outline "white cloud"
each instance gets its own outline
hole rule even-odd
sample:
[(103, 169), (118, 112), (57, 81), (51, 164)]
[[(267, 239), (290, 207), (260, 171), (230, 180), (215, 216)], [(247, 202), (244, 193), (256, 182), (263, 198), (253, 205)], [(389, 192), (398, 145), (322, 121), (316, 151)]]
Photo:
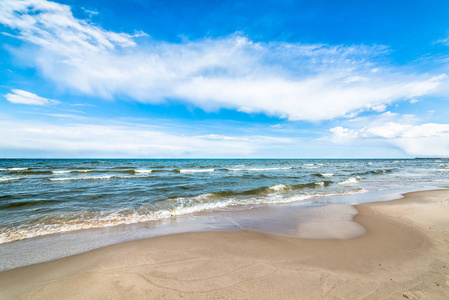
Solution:
[(346, 128), (340, 127), (342, 126), (336, 126), (338, 127), (331, 128), (330, 131), (332, 133), (331, 140), (332, 141), (336, 143), (346, 143), (355, 139), (359, 136), (358, 132), (354, 130)]
[(291, 139), (263, 136), (227, 136), (212, 134), (204, 136), (186, 135), (170, 133), (170, 128), (155, 129), (146, 125), (134, 123), (124, 124), (99, 124), (95, 123), (79, 124), (66, 123), (57, 125), (44, 122), (39, 122), (4, 120), (0, 120), (0, 125), (2, 129), (0, 133), (0, 152), (4, 157), (6, 153), (25, 153), (29, 156), (34, 157), (47, 154), (53, 157), (183, 157), (203, 158), (208, 157), (248, 157), (262, 149), (270, 148), (274, 143), (279, 144), (292, 143)]
[(58, 101), (49, 99), (38, 96), (37, 95), (30, 92), (25, 91), (17, 89), (12, 89), (12, 93), (9, 93), (5, 95), (5, 97), (9, 102), (17, 104), (35, 105), (39, 105), (41, 106), (46, 105), (57, 104), (61, 103)]
[(386, 110), (387, 106), (385, 104), (381, 104), (379, 105), (378, 105), (371, 107), (372, 110), (378, 112), (382, 112)]
[(67, 55), (78, 55), (81, 48), (85, 48), (85, 52), (93, 51), (96, 52), (107, 49), (112, 49), (116, 46), (120, 46), (127, 47), (136, 45), (129, 34), (117, 33), (104, 30), (97, 26), (89, 24), (85, 21), (74, 18), (69, 6), (43, 0), (3, 0), (0, 4), (0, 22), (7, 26), (18, 31), (17, 36), (21, 39), (42, 47), (44, 49), (55, 52), (66, 51)]
[(382, 120), (383, 119), (386, 118), (390, 118), (395, 117), (399, 114), (395, 113), (393, 113), (389, 111), (386, 112), (381, 115)]
[(430, 123), (419, 125), (402, 124), (393, 122), (386, 122), (384, 123), (377, 123), (371, 124), (358, 130), (340, 127), (330, 129), (331, 133), (330, 140), (336, 143), (358, 143), (371, 140), (377, 141), (382, 140), (387, 143), (399, 148), (409, 155), (422, 155), (449, 156), (449, 124), (442, 124)]
[(367, 110), (383, 111), (386, 104), (405, 99), (414, 99), (434, 91), (446, 80), (446, 76), (410, 75), (391, 68), (381, 68), (375, 64), (375, 56), (388, 52), (385, 47), (309, 45), (278, 42), (274, 43), (255, 43), (244, 37), (237, 35), (216, 39), (207, 39), (177, 43), (167, 43), (148, 40), (142, 45), (138, 44), (136, 37), (144, 34), (133, 35), (108, 31), (96, 25), (74, 17), (69, 6), (42, 0), (3, 0), (0, 4), (0, 22), (11, 28), (19, 39), (36, 46), (16, 53), (33, 58), (33, 62), (45, 76), (60, 86), (80, 91), (86, 94), (108, 98), (125, 96), (146, 103), (156, 103), (170, 99), (177, 99), (209, 111), (227, 108), (250, 113), (254, 112), (296, 120), (314, 121), (354, 115)]

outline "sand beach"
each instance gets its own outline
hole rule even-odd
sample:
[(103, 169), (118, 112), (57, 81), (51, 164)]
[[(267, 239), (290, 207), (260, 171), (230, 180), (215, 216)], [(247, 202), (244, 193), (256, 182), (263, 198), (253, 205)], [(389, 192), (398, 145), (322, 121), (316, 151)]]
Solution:
[[(0, 294), (2, 299), (127, 299), (131, 298), (162, 299), (395, 299), (448, 299), (449, 292), (449, 189), (407, 193), (403, 199), (355, 205), (358, 213), (352, 220), (366, 228), (366, 233), (351, 239), (329, 239), (295, 238), (248, 231), (198, 232), (171, 235), (124, 243), (53, 261), (15, 269), (0, 273)], [(335, 227), (330, 224), (319, 226), (310, 225), (308, 231), (319, 233)]]

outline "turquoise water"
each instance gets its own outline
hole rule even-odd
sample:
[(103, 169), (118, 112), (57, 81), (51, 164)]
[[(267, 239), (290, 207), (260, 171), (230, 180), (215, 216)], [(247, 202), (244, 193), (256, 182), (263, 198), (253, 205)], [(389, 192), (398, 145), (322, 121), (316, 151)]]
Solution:
[(433, 159), (426, 160), (293, 160), (139, 160), (100, 160), (96, 159), (76, 160), (19, 159), (9, 160), (0, 160), (0, 244), (53, 233), (155, 221), (182, 215), (270, 204), (299, 203), (306, 205), (317, 203), (326, 203), (330, 196), (347, 195), (349, 203), (353, 198), (348, 196), (373, 191), (404, 190), (415, 190), (448, 185), (449, 179), (449, 161)]

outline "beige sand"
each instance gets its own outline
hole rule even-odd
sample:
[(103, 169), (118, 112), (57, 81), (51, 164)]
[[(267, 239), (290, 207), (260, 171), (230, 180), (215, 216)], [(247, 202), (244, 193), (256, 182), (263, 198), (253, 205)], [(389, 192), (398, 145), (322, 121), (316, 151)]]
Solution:
[(37, 299), (174, 299), (380, 299), (384, 298), (403, 299), (449, 299), (449, 190), (408, 193), (403, 200), (356, 205), (360, 213), (353, 219), (366, 228), (367, 233), (359, 237), (345, 240), (318, 240), (290, 238), (248, 231), (226, 232), (201, 232), (167, 236), (121, 244), (58, 260), (0, 273), (0, 299), (26, 298)]

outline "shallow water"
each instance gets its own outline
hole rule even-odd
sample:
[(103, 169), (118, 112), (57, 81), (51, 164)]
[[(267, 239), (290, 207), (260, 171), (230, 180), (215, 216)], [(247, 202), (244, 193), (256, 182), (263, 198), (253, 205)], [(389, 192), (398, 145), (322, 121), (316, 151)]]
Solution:
[[(294, 203), (300, 205), (310, 205), (336, 202), (350, 204), (367, 201), (356, 195), (374, 191), (386, 194), (390, 192), (427, 189), (448, 184), (449, 164), (446, 160), (251, 160), (66, 160), (0, 160), (0, 244), (43, 235), (93, 228), (102, 228), (162, 220), (179, 216), (238, 208), (254, 207), (269, 204)], [(344, 195), (349, 197), (333, 197)]]

